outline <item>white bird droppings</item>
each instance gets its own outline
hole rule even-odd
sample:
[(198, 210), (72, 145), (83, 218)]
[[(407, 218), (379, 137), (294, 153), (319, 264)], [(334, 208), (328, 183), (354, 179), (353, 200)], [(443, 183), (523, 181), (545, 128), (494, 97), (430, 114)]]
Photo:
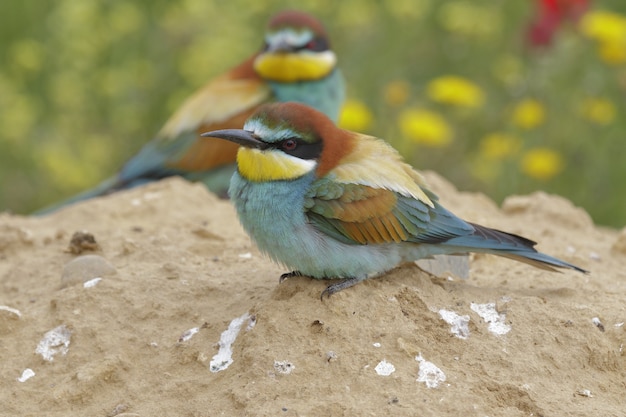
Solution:
[(53, 361), (54, 356), (59, 353), (63, 355), (67, 354), (69, 348), (71, 332), (69, 328), (65, 325), (61, 325), (47, 332), (39, 343), (36, 349), (36, 354), (41, 354), (44, 360), (49, 361)]
[(418, 378), (415, 380), (418, 382), (424, 382), (428, 388), (437, 388), (441, 382), (445, 382), (446, 376), (442, 370), (432, 363), (427, 361), (420, 354), (414, 359), (419, 362), (419, 367)]
[[(18, 310), (14, 308), (3, 305), (0, 305), (0, 311), (5, 312), (4, 315), (5, 316), (13, 319), (17, 319), (21, 318), (21, 312)], [(1, 314), (0, 317), (2, 317)]]
[(199, 327), (195, 327), (185, 331), (180, 337), (178, 341), (179, 341), (179, 343), (188, 341), (189, 340), (199, 331)]
[(451, 332), (457, 337), (461, 339), (467, 339), (470, 333), (469, 329), (469, 325), (470, 317), (467, 315), (459, 316), (456, 312), (443, 309), (439, 309), (439, 313), (442, 319), (448, 323), (451, 327)]
[(395, 372), (395, 366), (385, 360), (383, 360), (377, 364), (375, 368), (376, 373), (379, 375), (384, 376), (388, 376)]
[(505, 315), (500, 313), (496, 309), (496, 303), (491, 303), (481, 304), (471, 303), (470, 307), (475, 312), (488, 324), (488, 331), (497, 335), (503, 335), (507, 333), (511, 330), (511, 327), (505, 323)]
[(83, 283), (83, 287), (86, 288), (90, 288), (96, 286), (102, 279), (101, 277), (97, 277)]
[(31, 369), (30, 368), (26, 368), (22, 373), (23, 374), (19, 377), (17, 379), (18, 382), (24, 382), (31, 378), (31, 377), (35, 376), (35, 372)]
[(245, 313), (240, 317), (233, 319), (226, 330), (222, 333), (218, 343), (219, 347), (218, 353), (214, 355), (210, 363), (210, 372), (219, 372), (228, 368), (233, 361), (232, 356), (232, 346), (238, 335), (244, 322), (250, 318), (249, 314)]
[(283, 374), (290, 374), (295, 368), (295, 367), (291, 362), (287, 361), (276, 361), (275, 359), (274, 364), (274, 368), (278, 373)]
[(605, 330), (605, 328), (603, 324), (599, 318), (597, 317), (593, 317), (591, 321), (600, 331), (604, 332)]

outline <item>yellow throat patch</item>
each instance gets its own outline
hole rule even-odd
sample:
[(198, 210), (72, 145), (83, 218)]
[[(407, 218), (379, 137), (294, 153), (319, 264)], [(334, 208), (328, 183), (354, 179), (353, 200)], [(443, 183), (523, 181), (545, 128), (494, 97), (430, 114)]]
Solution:
[(315, 80), (321, 79), (328, 75), (334, 68), (336, 63), (336, 58), (332, 50), (320, 53), (275, 53), (267, 52), (262, 54), (257, 57), (254, 63), (254, 67), (257, 73), (264, 79), (282, 82), (291, 82)]
[(253, 182), (259, 182), (289, 180), (295, 179), (308, 173), (315, 168), (316, 162), (302, 159), (285, 154), (277, 150), (262, 150), (240, 147), (237, 154), (237, 162), (239, 173), (246, 179)]

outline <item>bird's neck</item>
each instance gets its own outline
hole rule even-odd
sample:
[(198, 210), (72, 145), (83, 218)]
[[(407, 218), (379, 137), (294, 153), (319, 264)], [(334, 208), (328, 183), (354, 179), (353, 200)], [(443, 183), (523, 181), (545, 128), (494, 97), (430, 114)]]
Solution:
[(339, 69), (335, 69), (323, 79), (287, 83), (276, 81), (268, 81), (276, 100), (282, 102), (293, 101), (302, 103), (314, 108), (322, 112), (335, 122), (339, 121), (338, 120), (341, 108), (345, 99), (345, 85), (342, 73)]

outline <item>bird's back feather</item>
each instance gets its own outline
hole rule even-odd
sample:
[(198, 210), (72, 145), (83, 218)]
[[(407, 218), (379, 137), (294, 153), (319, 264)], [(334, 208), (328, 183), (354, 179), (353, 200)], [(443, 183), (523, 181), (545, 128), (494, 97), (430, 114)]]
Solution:
[(466, 222), (441, 206), (436, 195), (429, 191), (421, 175), (402, 160), (398, 152), (382, 140), (367, 136), (355, 134), (355, 140), (349, 153), (341, 157), (334, 168), (311, 184), (305, 199), (304, 208), (309, 222), (325, 234), (344, 243), (355, 245), (370, 245), (405, 242), (424, 245), (430, 248), (419, 253), (442, 254), (461, 254), (471, 252), (489, 253), (519, 260), (544, 269), (568, 268), (585, 271), (568, 263), (538, 252), (534, 248), (535, 242), (517, 235)]

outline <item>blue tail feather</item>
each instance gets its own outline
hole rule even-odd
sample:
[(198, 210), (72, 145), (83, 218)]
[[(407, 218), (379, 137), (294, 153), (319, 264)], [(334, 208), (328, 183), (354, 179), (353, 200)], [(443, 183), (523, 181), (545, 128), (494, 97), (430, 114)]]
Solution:
[(536, 242), (518, 235), (501, 231), (470, 223), (475, 228), (474, 232), (470, 235), (456, 237), (449, 240), (444, 243), (445, 246), (457, 248), (459, 252), (476, 252), (487, 253), (510, 258), (519, 261), (527, 263), (539, 268), (555, 271), (555, 268), (563, 268), (572, 269), (586, 274), (588, 271), (569, 263), (537, 251), (534, 247)]

